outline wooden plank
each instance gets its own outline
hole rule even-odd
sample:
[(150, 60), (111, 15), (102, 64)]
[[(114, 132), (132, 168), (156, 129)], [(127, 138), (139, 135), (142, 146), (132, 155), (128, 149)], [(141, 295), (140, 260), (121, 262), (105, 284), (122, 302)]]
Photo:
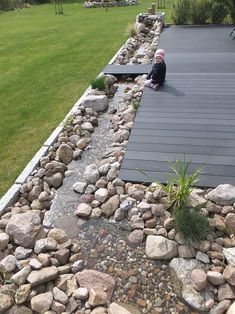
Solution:
[[(234, 185), (234, 177), (232, 176), (219, 176), (205, 175), (201, 175), (198, 182), (197, 186), (202, 187), (215, 187), (219, 185), (220, 184), (225, 184), (225, 183)], [(146, 176), (137, 171), (133, 170), (120, 169), (122, 170), (120, 172), (118, 177), (124, 181), (130, 181), (134, 183), (151, 183), (150, 179)], [(167, 172), (152, 172), (146, 171), (146, 174), (150, 176), (156, 180), (153, 181), (157, 181), (163, 183), (167, 183), (167, 179), (169, 178), (169, 173)]]
[(153, 129), (147, 129), (133, 128), (132, 131), (132, 136), (139, 136), (137, 135), (144, 136), (151, 136), (155, 138), (174, 137), (181, 137), (181, 138), (185, 137), (190, 138), (213, 139), (232, 140), (234, 141), (235, 136), (235, 132), (213, 132), (193, 131), (189, 131), (185, 132), (185, 130), (181, 131), (175, 130), (171, 130), (157, 129), (159, 130)]
[(151, 152), (155, 152), (178, 153), (184, 152), (186, 154), (194, 154), (223, 156), (235, 156), (235, 148), (225, 147), (217, 147), (209, 146), (209, 140), (208, 142), (208, 146), (204, 146), (198, 145), (192, 146), (181, 144), (164, 144), (142, 143), (137, 143), (129, 142), (128, 145), (127, 149), (133, 151), (137, 150), (140, 152), (142, 151), (147, 153)]
[(235, 132), (235, 126), (233, 125), (210, 125), (204, 124), (198, 125), (194, 124), (178, 123), (177, 124), (175, 120), (175, 123), (158, 123), (154, 122), (154, 123), (139, 122), (135, 121), (134, 125), (134, 129), (139, 128), (139, 129), (143, 129), (170, 130), (181, 130), (181, 131), (185, 130), (185, 132), (190, 131), (198, 131), (198, 130), (210, 132), (215, 132), (219, 131), (224, 132)]
[(138, 135), (132, 134), (131, 139), (131, 143), (144, 144), (146, 143), (151, 144), (156, 144), (156, 147), (158, 147), (158, 144), (179, 145), (183, 145), (181, 144), (192, 146), (208, 146), (208, 142), (210, 145), (210, 147), (221, 147), (221, 148), (225, 147), (229, 148), (230, 147), (235, 147), (235, 143), (234, 139), (228, 140), (230, 139), (223, 139), (223, 141), (220, 139), (215, 138), (208, 141), (208, 138), (193, 138), (187, 137), (187, 135), (184, 131), (184, 137), (175, 136), (167, 137), (168, 136), (162, 137), (156, 136), (155, 134), (151, 136)]
[(127, 74), (131, 75), (148, 74), (150, 71), (152, 67), (152, 65), (151, 64), (147, 65), (122, 65), (110, 64), (108, 65), (101, 71), (105, 74), (122, 75)]
[[(209, 175), (226, 176), (235, 176), (235, 167), (233, 167), (226, 165), (213, 165), (204, 163), (203, 165), (195, 163), (191, 163), (189, 169), (188, 173), (190, 174), (197, 169), (203, 167), (202, 171), (204, 175), (209, 174)], [(135, 160), (134, 161), (135, 167), (134, 171), (135, 170), (139, 171), (137, 169), (145, 171), (170, 172), (170, 168), (170, 164), (168, 162), (164, 161), (148, 161), (140, 159), (139, 160), (137, 155)], [(133, 169), (133, 164), (133, 160), (125, 159), (124, 160), (122, 165), (122, 169)]]
[[(184, 152), (179, 153), (171, 152), (146, 152), (148, 153), (141, 151), (127, 150), (125, 154), (125, 159), (136, 160), (137, 155), (139, 160), (140, 159), (147, 161), (149, 160), (152, 161), (166, 161), (164, 162), (179, 160), (191, 161), (200, 165), (206, 164), (217, 165), (226, 165), (235, 166), (235, 156), (219, 156), (215, 155), (197, 154), (188, 154)], [(134, 164), (134, 161), (133, 164), (133, 168), (136, 168)]]

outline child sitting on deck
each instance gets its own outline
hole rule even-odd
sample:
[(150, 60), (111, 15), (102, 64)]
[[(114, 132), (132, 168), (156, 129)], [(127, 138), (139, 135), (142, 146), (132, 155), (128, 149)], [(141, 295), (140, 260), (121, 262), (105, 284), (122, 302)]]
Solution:
[(156, 90), (161, 86), (164, 84), (166, 72), (166, 66), (164, 61), (165, 53), (163, 49), (157, 49), (155, 57), (156, 61), (156, 62), (153, 66), (151, 71), (148, 75), (146, 80), (144, 84), (145, 86), (153, 88), (155, 90)]

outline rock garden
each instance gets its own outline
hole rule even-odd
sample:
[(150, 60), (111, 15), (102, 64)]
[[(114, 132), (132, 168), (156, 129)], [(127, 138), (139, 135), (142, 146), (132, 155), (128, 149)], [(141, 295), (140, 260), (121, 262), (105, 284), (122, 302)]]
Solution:
[[(165, 187), (157, 183), (153, 183), (149, 186), (124, 182), (118, 178), (118, 174), (143, 89), (144, 76), (119, 78), (109, 75), (98, 77), (93, 83), (94, 88), (90, 88), (73, 114), (65, 120), (63, 130), (35, 170), (22, 186), (18, 200), (6, 209), (0, 220), (0, 313), (48, 313), (106, 314), (175, 313), (193, 313), (230, 314), (235, 313), (235, 241), (234, 237), (235, 225), (235, 187), (227, 184), (221, 185), (214, 189), (192, 189), (190, 184), (185, 191), (181, 185), (169, 184)], [(162, 25), (156, 17), (143, 14), (137, 17), (135, 37), (129, 39), (120, 51), (114, 62), (121, 64), (146, 64), (152, 61), (158, 42)], [(181, 207), (187, 210), (187, 219), (182, 222)], [(191, 183), (196, 182), (197, 173)], [(195, 225), (191, 220), (192, 215), (195, 219)]]

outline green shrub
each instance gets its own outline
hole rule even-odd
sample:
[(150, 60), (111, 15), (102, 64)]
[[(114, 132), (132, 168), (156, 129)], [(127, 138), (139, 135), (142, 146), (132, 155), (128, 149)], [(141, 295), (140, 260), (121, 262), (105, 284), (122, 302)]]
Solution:
[(195, 209), (191, 208), (184, 207), (182, 208), (175, 208), (173, 215), (174, 218), (176, 231), (181, 235), (186, 242), (198, 242), (201, 240), (205, 239), (209, 232), (210, 232), (209, 223), (207, 217), (201, 212)]
[(210, 4), (208, 0), (196, 0), (191, 2), (190, 13), (190, 21), (194, 24), (205, 24), (209, 18), (210, 16)]
[(91, 84), (92, 88), (93, 89), (97, 89), (101, 91), (105, 90), (105, 78), (104, 76), (100, 76), (100, 77), (95, 78), (97, 79), (92, 80), (90, 84)]
[(218, 24), (222, 23), (229, 12), (229, 2), (226, 0), (211, 0), (211, 11), (210, 9), (211, 15), (211, 19), (212, 23), (217, 24)]
[(174, 0), (173, 5), (172, 16), (171, 14), (172, 19), (175, 24), (188, 24), (190, 15), (190, 0)]
[(7, 11), (14, 10), (14, 1), (12, 0), (0, 0), (0, 10)]

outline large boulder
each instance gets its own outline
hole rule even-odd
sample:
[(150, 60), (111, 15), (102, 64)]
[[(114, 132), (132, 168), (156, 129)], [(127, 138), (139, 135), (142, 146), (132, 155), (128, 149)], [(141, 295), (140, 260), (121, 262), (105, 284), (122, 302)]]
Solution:
[(207, 194), (207, 198), (212, 201), (219, 205), (233, 205), (233, 204), (235, 201), (235, 187), (229, 184), (224, 184), (220, 185), (211, 191)]
[(82, 105), (87, 108), (91, 108), (97, 112), (101, 112), (107, 109), (108, 105), (108, 99), (106, 95), (89, 95), (82, 101), (81, 105)]
[(38, 214), (35, 213), (31, 211), (29, 211), (25, 213), (16, 214), (11, 217), (6, 227), (6, 233), (10, 235), (15, 243), (22, 246), (26, 248), (32, 248), (34, 245), (38, 232), (42, 229), (41, 220)]
[(146, 245), (146, 255), (150, 258), (161, 260), (168, 260), (174, 257), (178, 256), (178, 246), (176, 242), (168, 239), (164, 237), (160, 236), (149, 235), (147, 238)]

